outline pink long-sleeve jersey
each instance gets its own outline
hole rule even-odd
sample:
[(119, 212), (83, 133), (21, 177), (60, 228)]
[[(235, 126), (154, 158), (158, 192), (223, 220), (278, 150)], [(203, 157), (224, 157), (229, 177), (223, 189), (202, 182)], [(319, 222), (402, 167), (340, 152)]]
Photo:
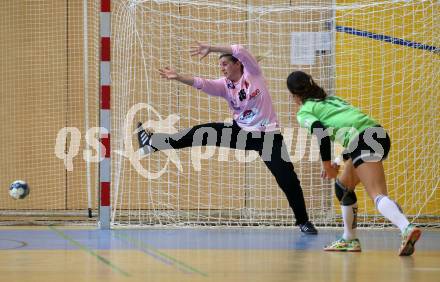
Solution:
[(262, 131), (266, 132), (279, 130), (278, 120), (272, 104), (272, 100), (260, 67), (255, 59), (246, 49), (239, 45), (232, 45), (232, 55), (240, 61), (244, 67), (243, 74), (239, 81), (233, 82), (226, 78), (212, 80), (195, 77), (193, 87), (213, 96), (220, 96), (227, 100), (233, 114), (233, 118), (242, 129), (249, 131)]

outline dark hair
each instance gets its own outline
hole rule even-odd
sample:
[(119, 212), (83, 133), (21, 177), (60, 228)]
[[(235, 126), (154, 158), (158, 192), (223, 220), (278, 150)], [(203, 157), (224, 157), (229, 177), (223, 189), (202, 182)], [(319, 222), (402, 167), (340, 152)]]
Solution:
[(327, 97), (327, 93), (318, 85), (314, 81), (312, 77), (308, 74), (304, 72), (300, 71), (294, 71), (288, 76), (287, 81), (287, 86), (290, 92), (294, 95), (299, 97), (303, 103), (308, 99), (312, 99), (323, 100)]
[[(231, 54), (228, 53), (224, 53), (219, 56), (219, 60), (224, 57), (226, 57), (231, 61), (234, 63), (239, 62), (239, 60)], [(243, 65), (244, 64), (241, 64), (241, 69), (242, 73), (244, 68)]]

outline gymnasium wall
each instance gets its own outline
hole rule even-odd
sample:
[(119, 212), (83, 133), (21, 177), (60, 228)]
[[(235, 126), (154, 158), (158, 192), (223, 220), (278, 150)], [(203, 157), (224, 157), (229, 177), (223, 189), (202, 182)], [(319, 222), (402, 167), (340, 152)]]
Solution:
[[(1, 143), (0, 186), (3, 191), (0, 195), (0, 210), (73, 210), (87, 208), (87, 193), (85, 175), (85, 166), (82, 156), (85, 130), (84, 120), (83, 35), (82, 1), (21, 1), (6, 0), (0, 2), (0, 108), (1, 122), (0, 137)], [(56, 137), (60, 129), (66, 127), (77, 127), (82, 134), (78, 155), (74, 160), (72, 173), (66, 170), (63, 159), (59, 159), (55, 154)], [(89, 103), (90, 126), (96, 126), (97, 116), (97, 55), (96, 40), (89, 42), (90, 52)], [(10, 182), (20, 178), (28, 182), (32, 191), (26, 200), (16, 201), (9, 197), (7, 192)], [(89, 0), (89, 31), (96, 34), (97, 26), (96, 8), (94, 2)], [(92, 166), (92, 181), (96, 181), (94, 170)]]

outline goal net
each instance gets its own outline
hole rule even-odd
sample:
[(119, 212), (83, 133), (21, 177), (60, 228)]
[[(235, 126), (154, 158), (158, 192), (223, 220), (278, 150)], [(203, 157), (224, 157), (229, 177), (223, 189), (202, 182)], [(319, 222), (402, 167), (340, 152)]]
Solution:
[[(385, 164), (389, 192), (413, 222), (438, 225), (440, 208), (439, 175), (439, 108), (437, 91), (439, 84), (439, 26), (437, 1), (168, 1), (120, 1), (112, 1), (112, 147), (120, 152), (112, 157), (112, 224), (136, 226), (160, 224), (187, 225), (293, 225), (294, 219), (283, 193), (262, 161), (252, 153), (218, 148), (190, 148), (171, 152), (157, 152), (135, 162), (128, 157), (131, 150), (138, 149), (133, 131), (138, 120), (144, 122), (157, 132), (175, 132), (201, 123), (231, 121), (231, 114), (225, 101), (198, 91), (188, 86), (160, 78), (157, 69), (169, 66), (190, 75), (214, 79), (222, 76), (218, 67), (218, 56), (212, 54), (203, 60), (190, 56), (189, 47), (198, 41), (215, 45), (242, 44), (256, 56), (262, 56), (261, 64), (294, 165), (302, 184), (310, 217), (317, 224), (331, 226), (340, 223), (339, 204), (334, 196), (332, 182), (320, 179), (321, 168), (317, 144), (303, 131), (299, 129), (295, 117), (296, 107), (286, 88), (285, 78), (293, 70), (301, 69), (312, 74), (329, 93), (343, 97), (379, 121), (389, 132), (392, 139), (392, 150)], [(371, 226), (383, 226), (387, 224), (377, 212), (362, 187), (358, 187), (359, 209), (359, 224)]]

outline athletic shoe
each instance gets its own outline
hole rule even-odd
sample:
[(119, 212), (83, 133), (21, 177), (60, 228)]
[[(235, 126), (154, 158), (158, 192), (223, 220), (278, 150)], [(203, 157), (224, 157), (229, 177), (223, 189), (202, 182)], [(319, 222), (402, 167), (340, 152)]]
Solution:
[(152, 134), (150, 131), (144, 129), (141, 122), (139, 122), (137, 128), (138, 141), (140, 149), (142, 150), (144, 154), (148, 154), (152, 149), (150, 142)]
[(310, 221), (308, 221), (302, 224), (299, 224), (300, 231), (306, 234), (312, 235), (316, 235), (318, 232), (314, 226)]
[(355, 238), (357, 239), (346, 240), (342, 238), (341, 238), (324, 247), (324, 251), (328, 251), (347, 252), (361, 252), (361, 247), (359, 239)]
[(399, 250), (399, 256), (409, 256), (413, 254), (415, 249), (414, 250), (414, 246), (417, 241), (420, 237), (422, 233), (420, 229), (412, 224), (409, 224), (406, 228), (402, 234), (402, 241), (401, 246)]

